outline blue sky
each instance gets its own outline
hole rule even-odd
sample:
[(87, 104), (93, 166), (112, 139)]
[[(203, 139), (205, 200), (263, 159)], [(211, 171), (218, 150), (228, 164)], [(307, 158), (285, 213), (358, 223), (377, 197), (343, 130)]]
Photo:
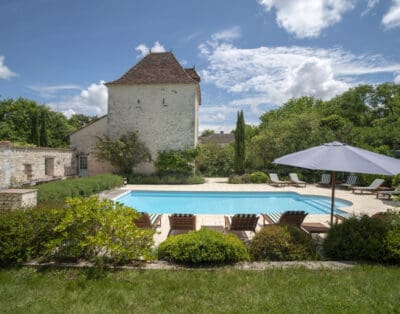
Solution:
[(118, 78), (138, 61), (151, 48), (155, 51), (172, 50), (180, 62), (187, 67), (195, 66), (200, 75), (203, 101), (200, 111), (200, 129), (231, 130), (234, 125), (237, 111), (243, 108), (247, 122), (256, 124), (261, 113), (282, 104), (290, 98), (309, 94), (326, 100), (360, 83), (400, 82), (400, 0), (218, 0), (186, 1), (170, 0), (136, 1), (120, 0), (111, 1), (47, 0), (0, 0), (0, 99), (26, 97), (48, 105), (66, 114), (79, 113), (102, 115), (106, 111), (107, 89), (101, 84)]

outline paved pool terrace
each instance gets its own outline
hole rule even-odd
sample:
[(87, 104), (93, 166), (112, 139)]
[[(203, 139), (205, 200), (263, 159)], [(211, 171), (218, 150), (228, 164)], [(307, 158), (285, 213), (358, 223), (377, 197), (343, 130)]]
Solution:
[[(301, 194), (317, 195), (331, 197), (331, 188), (320, 187), (313, 185), (309, 185), (305, 188), (291, 186), (283, 187), (274, 187), (267, 184), (229, 184), (226, 178), (207, 178), (205, 184), (193, 185), (127, 185), (120, 189), (105, 192), (101, 194), (101, 197), (110, 198), (115, 198), (129, 191), (186, 191), (193, 192), (197, 191), (220, 192), (294, 192)], [(352, 206), (339, 209), (349, 213), (373, 215), (373, 214), (381, 211), (385, 211), (389, 208), (393, 208), (394, 203), (392, 201), (377, 199), (375, 194), (353, 194), (350, 190), (336, 189), (335, 194), (335, 198), (340, 198), (352, 202)], [(197, 215), (196, 222), (196, 229), (200, 229), (203, 226), (224, 226), (224, 215)], [(155, 237), (156, 246), (167, 238), (169, 230), (169, 224), (168, 215), (162, 215), (161, 228), (158, 228)], [(328, 214), (310, 214), (305, 218), (305, 222), (320, 222), (327, 225), (330, 219)], [(258, 224), (257, 230), (261, 229), (263, 222), (261, 217)], [(251, 231), (245, 236), (252, 237)]]

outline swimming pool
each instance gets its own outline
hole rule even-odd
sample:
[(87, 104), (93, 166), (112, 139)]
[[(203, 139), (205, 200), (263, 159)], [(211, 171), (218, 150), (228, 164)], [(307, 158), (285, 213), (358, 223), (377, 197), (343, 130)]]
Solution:
[[(312, 214), (330, 214), (330, 197), (311, 195), (303, 195), (293, 192), (176, 192), (154, 191), (131, 191), (113, 200), (128, 206), (132, 207), (139, 211), (154, 214), (182, 213), (203, 214), (220, 214), (275, 213), (283, 212), (287, 210), (302, 210)], [(339, 208), (351, 206), (351, 202), (341, 199), (335, 199), (335, 211), (338, 213), (344, 213)]]

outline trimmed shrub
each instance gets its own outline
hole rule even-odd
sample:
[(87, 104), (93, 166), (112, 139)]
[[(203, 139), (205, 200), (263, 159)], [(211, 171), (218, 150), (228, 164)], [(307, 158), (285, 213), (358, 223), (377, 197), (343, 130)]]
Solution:
[(313, 260), (317, 258), (316, 248), (316, 244), (312, 238), (302, 231), (293, 226), (287, 225), (283, 226), (277, 225), (272, 225), (265, 227), (258, 232), (256, 234), (249, 245), (249, 251), (253, 260), (262, 261), (281, 261), (304, 260)]
[[(335, 225), (331, 228), (323, 244), (324, 253), (329, 258), (341, 260), (356, 260), (382, 262), (391, 258), (385, 243), (387, 234), (390, 229), (390, 219), (380, 219), (364, 216), (360, 218), (351, 218), (344, 221), (343, 223)], [(391, 235), (389, 237), (390, 247), (393, 243), (392, 241), (397, 239)]]
[(152, 254), (153, 239), (154, 231), (141, 229), (137, 228), (133, 221), (140, 216), (137, 211), (129, 207), (124, 206), (120, 204), (116, 204), (109, 200), (100, 200), (96, 197), (90, 197), (88, 198), (71, 198), (66, 201), (69, 207), (59, 225), (53, 229), (58, 235), (48, 243), (48, 247), (47, 256), (59, 260), (66, 260), (75, 261), (82, 259), (97, 262), (126, 263), (132, 260), (144, 259), (147, 260), (151, 258)]
[(53, 230), (60, 222), (65, 213), (65, 210), (31, 209), (19, 210), (4, 213), (0, 213), (0, 266), (15, 265), (26, 261), (33, 258), (37, 258), (43, 256), (46, 250), (46, 245), (55, 235)]
[(229, 183), (236, 184), (244, 184), (251, 183), (251, 181), (250, 174), (245, 174), (243, 175), (231, 175), (228, 180)]
[(83, 177), (75, 179), (70, 179), (61, 181), (57, 181), (39, 185), (37, 186), (38, 192), (38, 203), (40, 206), (55, 207), (62, 207), (65, 205), (65, 201), (67, 197), (89, 196), (97, 193), (123, 185), (123, 178), (119, 176), (111, 174), (102, 174), (97, 176), (87, 177)]
[(139, 175), (135, 174), (128, 177), (128, 182), (131, 184), (203, 184), (205, 181), (203, 176), (197, 174), (187, 176), (183, 175)]
[(194, 265), (209, 264), (226, 264), (249, 260), (249, 256), (245, 245), (233, 234), (224, 234), (206, 229), (201, 229), (201, 230), (182, 235), (172, 236), (160, 244), (158, 251), (158, 255), (159, 259), (174, 262)]
[(250, 174), (250, 179), (251, 183), (267, 183), (269, 179), (268, 175), (263, 172), (259, 171), (257, 171)]

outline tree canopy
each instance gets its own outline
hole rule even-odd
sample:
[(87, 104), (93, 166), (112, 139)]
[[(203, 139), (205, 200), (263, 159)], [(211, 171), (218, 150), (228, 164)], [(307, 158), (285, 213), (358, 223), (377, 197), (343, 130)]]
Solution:
[(302, 97), (290, 100), (279, 108), (265, 113), (260, 117), (261, 123), (255, 129), (253, 136), (247, 138), (248, 148), (246, 156), (247, 168), (258, 169), (269, 167), (273, 159), (286, 154), (331, 141), (338, 141), (393, 156), (400, 150), (400, 85), (392, 83), (385, 83), (376, 86), (368, 85), (359, 85), (329, 100), (325, 101), (311, 97)]
[(83, 126), (84, 124), (89, 122), (97, 117), (86, 116), (81, 114), (74, 115), (69, 119), (61, 113), (52, 110), (47, 106), (39, 104), (34, 101), (22, 98), (15, 99), (8, 99), (0, 101), (0, 140), (15, 142), (21, 144), (32, 144), (37, 146), (60, 147), (68, 146), (68, 134)]

